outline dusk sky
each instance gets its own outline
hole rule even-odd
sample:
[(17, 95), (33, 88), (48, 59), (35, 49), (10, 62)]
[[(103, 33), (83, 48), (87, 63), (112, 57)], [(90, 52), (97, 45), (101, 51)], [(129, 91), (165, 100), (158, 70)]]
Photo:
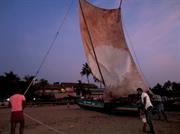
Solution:
[[(69, 6), (70, 6), (69, 14), (67, 15), (63, 26), (59, 33), (54, 45), (40, 71), (37, 77), (47, 79), (50, 83), (57, 82), (76, 82), (79, 80), (86, 82), (85, 77), (81, 77), (80, 73), (82, 66), (86, 61), (86, 58), (84, 52), (80, 33), (79, 20), (79, 6), (78, 0), (51, 0), (0, 0), (0, 75), (2, 75), (6, 72), (12, 71), (21, 77), (27, 75), (34, 75), (37, 70), (61, 24)], [(134, 58), (136, 54), (136, 63), (139, 64), (147, 82), (153, 87), (157, 82), (162, 83), (168, 80), (180, 82), (180, 0), (124, 0), (122, 7), (123, 24), (128, 45)], [(118, 8), (120, 0), (87, 0), (97, 6), (104, 8)]]

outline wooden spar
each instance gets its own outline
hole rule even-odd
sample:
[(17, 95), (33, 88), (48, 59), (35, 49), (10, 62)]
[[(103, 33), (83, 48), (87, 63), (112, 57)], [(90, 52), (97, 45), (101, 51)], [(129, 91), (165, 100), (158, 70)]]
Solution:
[(91, 37), (90, 32), (88, 28), (87, 22), (86, 22), (84, 13), (82, 8), (81, 1), (82, 0), (79, 0), (79, 3), (80, 7), (84, 22), (86, 26), (88, 35), (90, 40), (90, 43), (92, 47), (93, 53), (95, 57), (96, 62), (101, 78), (104, 85), (105, 86), (106, 86), (103, 76), (102, 72), (100, 68), (96, 53), (94, 47), (93, 42)]

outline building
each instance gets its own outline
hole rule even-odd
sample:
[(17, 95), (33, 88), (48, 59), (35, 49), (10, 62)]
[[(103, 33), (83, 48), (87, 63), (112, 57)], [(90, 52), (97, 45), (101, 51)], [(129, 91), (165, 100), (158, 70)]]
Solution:
[[(76, 90), (78, 83), (66, 83), (64, 82), (60, 84), (55, 83), (57, 84), (50, 84), (42, 87), (38, 90), (35, 92), (36, 96), (37, 97), (43, 99), (53, 100), (62, 99), (70, 97), (77, 97)], [(81, 85), (82, 89), (86, 90), (87, 91), (89, 89), (97, 89), (97, 86), (93, 84), (82, 83)]]

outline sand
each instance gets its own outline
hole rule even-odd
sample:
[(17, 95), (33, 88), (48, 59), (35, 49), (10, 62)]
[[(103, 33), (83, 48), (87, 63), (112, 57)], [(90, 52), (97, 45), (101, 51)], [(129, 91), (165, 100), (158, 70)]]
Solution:
[[(38, 123), (32, 120), (25, 116), (25, 125), (24, 134), (143, 134), (142, 129), (142, 123), (138, 116), (121, 114), (115, 115), (109, 115), (95, 111), (91, 111), (83, 109), (76, 105), (71, 105), (69, 109), (65, 104), (60, 106), (53, 106), (29, 107), (25, 108), (25, 113), (38, 120), (44, 123), (49, 127), (53, 127), (55, 130), (50, 129), (45, 126)], [(180, 134), (180, 112), (167, 112), (168, 117), (170, 122), (162, 121), (158, 121), (156, 116), (153, 117), (153, 121), (157, 134)], [(0, 108), (0, 134), (9, 134), (10, 130), (10, 125), (9, 121), (10, 115), (10, 108)]]

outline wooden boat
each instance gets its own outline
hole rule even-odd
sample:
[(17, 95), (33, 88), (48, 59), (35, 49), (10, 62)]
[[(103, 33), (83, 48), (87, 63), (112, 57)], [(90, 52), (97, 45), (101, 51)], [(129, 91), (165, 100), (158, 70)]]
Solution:
[(103, 9), (95, 6), (85, 0), (79, 0), (80, 14), (80, 27), (83, 44), (88, 64), (90, 67), (94, 76), (100, 81), (104, 84), (103, 101), (93, 100), (89, 100), (85, 98), (78, 99), (78, 104), (82, 107), (101, 110), (110, 111), (117, 108), (126, 109), (137, 109), (138, 106), (135, 101), (137, 99), (133, 99), (129, 96), (136, 95), (136, 88), (141, 88), (145, 91), (148, 91), (148, 87), (143, 78), (138, 67), (135, 63), (133, 58), (127, 45), (123, 29), (121, 14), (121, 10), (122, 0), (120, 3), (119, 8), (115, 9)]

